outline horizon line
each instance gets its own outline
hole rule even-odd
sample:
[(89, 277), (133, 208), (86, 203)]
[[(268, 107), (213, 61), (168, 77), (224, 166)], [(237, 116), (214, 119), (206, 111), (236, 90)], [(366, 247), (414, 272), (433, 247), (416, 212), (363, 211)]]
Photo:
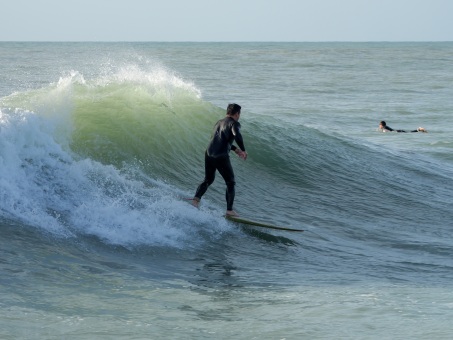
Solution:
[(0, 43), (7, 43), (5, 42), (17, 43), (21, 42), (26, 43), (444, 43), (453, 42), (453, 40), (321, 40), (317, 41), (313, 40), (300, 41), (294, 40), (253, 40), (247, 41), (221, 40), (217, 41), (213, 40), (0, 40)]

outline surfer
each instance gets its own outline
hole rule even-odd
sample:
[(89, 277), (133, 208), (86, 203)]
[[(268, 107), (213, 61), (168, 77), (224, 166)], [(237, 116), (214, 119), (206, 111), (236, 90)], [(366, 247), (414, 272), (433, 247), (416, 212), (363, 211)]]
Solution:
[[(407, 131), (403, 130), (395, 130), (388, 126), (387, 126), (385, 121), (381, 121), (379, 127), (379, 129), (383, 132), (390, 132), (394, 131), (397, 132), (401, 132), (405, 133)], [(412, 132), (427, 132), (426, 128), (420, 127), (415, 130), (409, 131)]]
[[(233, 169), (230, 160), (229, 153), (232, 149), (241, 159), (246, 160), (247, 156), (242, 136), (240, 132), (241, 125), (238, 121), (241, 113), (241, 106), (233, 103), (228, 105), (226, 113), (226, 117), (220, 120), (215, 124), (211, 138), (205, 153), (205, 177), (203, 181), (198, 187), (194, 196), (191, 200), (192, 205), (198, 207), (200, 201), (210, 185), (214, 182), (216, 170), (221, 174), (226, 184), (226, 196), (227, 208), (226, 215), (231, 216), (239, 216), (233, 209), (233, 204), (235, 196), (235, 179)], [(235, 141), (239, 148), (232, 144)]]

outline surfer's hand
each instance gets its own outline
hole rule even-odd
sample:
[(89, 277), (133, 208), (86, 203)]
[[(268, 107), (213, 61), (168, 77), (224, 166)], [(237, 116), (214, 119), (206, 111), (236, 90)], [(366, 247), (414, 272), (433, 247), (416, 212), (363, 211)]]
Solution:
[(241, 159), (246, 160), (248, 155), (247, 156), (247, 152), (245, 151), (239, 150), (241, 149), (236, 149), (235, 152)]

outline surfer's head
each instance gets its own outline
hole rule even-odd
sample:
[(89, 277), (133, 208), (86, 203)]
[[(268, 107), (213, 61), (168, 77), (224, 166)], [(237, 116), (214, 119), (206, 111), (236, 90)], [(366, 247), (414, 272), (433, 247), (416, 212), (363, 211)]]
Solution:
[(385, 121), (381, 121), (379, 127), (380, 128), (382, 129), (386, 127), (386, 122)]
[(226, 114), (229, 116), (232, 116), (236, 114), (240, 114), (241, 110), (241, 106), (237, 104), (233, 103), (228, 105)]

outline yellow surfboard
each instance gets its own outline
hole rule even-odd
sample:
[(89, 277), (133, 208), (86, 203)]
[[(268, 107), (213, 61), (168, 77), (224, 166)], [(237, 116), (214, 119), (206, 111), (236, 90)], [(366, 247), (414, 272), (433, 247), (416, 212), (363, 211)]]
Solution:
[(238, 223), (250, 226), (266, 228), (277, 230), (286, 231), (298, 232), (302, 232), (305, 230), (300, 229), (278, 226), (262, 222), (256, 221), (251, 220), (240, 217), (235, 216), (225, 215), (225, 219)]

